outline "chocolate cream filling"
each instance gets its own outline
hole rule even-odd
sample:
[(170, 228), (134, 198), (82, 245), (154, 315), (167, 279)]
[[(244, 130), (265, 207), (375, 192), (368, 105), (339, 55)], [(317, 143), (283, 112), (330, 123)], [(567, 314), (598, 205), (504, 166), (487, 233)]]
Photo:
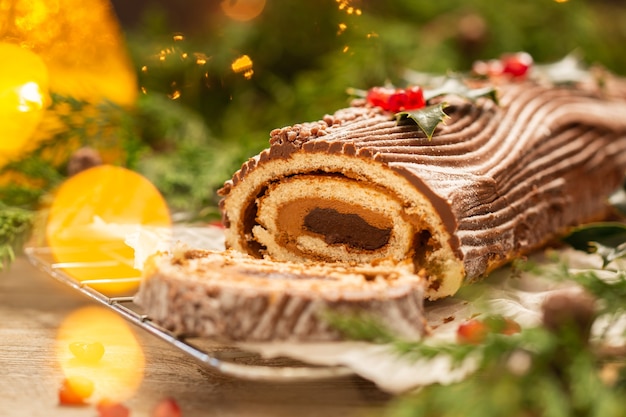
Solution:
[(281, 243), (286, 246), (292, 247), (292, 250), (299, 251), (293, 244), (299, 235), (308, 235), (320, 238), (330, 245), (346, 245), (355, 250), (373, 251), (381, 248), (388, 244), (392, 231), (393, 221), (363, 207), (338, 201), (319, 198), (309, 198), (288, 201), (279, 208), (277, 215), (277, 223), (281, 228), (283, 238)]
[(371, 250), (375, 250), (384, 246), (388, 243), (391, 233), (391, 228), (378, 228), (370, 224), (357, 214), (351, 213), (343, 213), (331, 208), (315, 208), (306, 214), (303, 223), (304, 229), (315, 234), (323, 235), (325, 242), (330, 245), (335, 244), (345, 244), (358, 249)]
[(392, 224), (390, 219), (384, 219), (378, 214), (359, 206), (337, 202), (338, 201), (329, 202), (321, 199), (311, 198), (290, 201), (280, 206), (278, 214), (278, 223), (283, 231), (286, 238), (282, 243), (287, 245), (297, 239), (295, 233), (319, 237), (330, 245), (346, 245), (355, 250), (373, 250), (380, 249), (388, 243), (392, 230)]

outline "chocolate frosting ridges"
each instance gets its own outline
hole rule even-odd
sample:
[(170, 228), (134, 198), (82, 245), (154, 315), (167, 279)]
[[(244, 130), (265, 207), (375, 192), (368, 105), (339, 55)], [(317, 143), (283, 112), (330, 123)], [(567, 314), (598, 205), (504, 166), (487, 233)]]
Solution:
[[(231, 190), (259, 165), (281, 159), (288, 165), (295, 155), (325, 153), (330, 156), (349, 155), (386, 166), (408, 181), (431, 202), (449, 233), (449, 243), (463, 261), (465, 274), (469, 280), (481, 276), (515, 256), (542, 245), (571, 226), (603, 216), (605, 212), (604, 198), (620, 185), (626, 170), (626, 82), (610, 77), (606, 82), (607, 90), (601, 90), (594, 85), (556, 87), (532, 82), (516, 83), (498, 86), (499, 104), (485, 98), (471, 102), (452, 96), (440, 98), (449, 104), (446, 111), (450, 117), (438, 127), (431, 141), (413, 124), (396, 122), (390, 114), (360, 103), (326, 117), (322, 121), (274, 130), (271, 134), (271, 147), (249, 162), (225, 186), (221, 193), (227, 198)], [(289, 174), (278, 172), (275, 181), (281, 181), (281, 175), (290, 176), (303, 171), (301, 166)]]

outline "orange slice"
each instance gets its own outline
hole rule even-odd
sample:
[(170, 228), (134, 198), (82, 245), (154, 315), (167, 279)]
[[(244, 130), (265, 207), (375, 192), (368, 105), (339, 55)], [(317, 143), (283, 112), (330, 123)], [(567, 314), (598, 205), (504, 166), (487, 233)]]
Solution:
[(141, 272), (134, 268), (134, 250), (124, 243), (127, 235), (144, 227), (171, 227), (171, 222), (168, 207), (160, 192), (145, 178), (136, 172), (120, 167), (108, 165), (102, 165), (82, 172), (66, 180), (55, 193), (49, 213), (45, 230), (47, 242), (58, 267), (74, 278), (105, 294), (118, 295), (124, 293), (132, 293), (137, 289)]

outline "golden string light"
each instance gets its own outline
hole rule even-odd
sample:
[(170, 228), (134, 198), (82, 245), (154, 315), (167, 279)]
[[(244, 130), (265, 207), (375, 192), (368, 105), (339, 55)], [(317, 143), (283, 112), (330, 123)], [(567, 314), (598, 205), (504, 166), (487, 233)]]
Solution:
[(195, 53), (193, 54), (196, 60), (196, 64), (201, 66), (206, 64), (210, 58), (206, 55), (202, 53)]
[(248, 55), (242, 55), (233, 61), (231, 65), (233, 72), (238, 73), (242, 73), (246, 79), (250, 79), (254, 73), (253, 66), (253, 62)]
[(362, 10), (359, 8), (352, 5), (353, 2), (350, 0), (335, 0), (338, 4), (338, 8), (340, 11), (344, 11), (346, 14), (351, 15), (355, 15), (359, 16), (362, 14)]
[[(142, 84), (151, 79), (146, 76), (156, 76), (159, 70), (165, 69), (169, 65), (176, 66), (182, 64), (191, 67), (195, 66), (201, 69), (202, 76), (208, 73), (202, 67), (208, 63), (211, 57), (203, 52), (193, 52), (186, 49), (186, 36), (181, 33), (176, 33), (172, 35), (173, 44), (167, 46), (163, 46), (155, 53), (151, 57), (151, 62), (141, 66), (141, 74), (144, 74), (141, 78)], [(175, 100), (181, 98), (184, 93), (183, 90), (177, 87), (178, 81), (170, 81), (170, 91), (167, 95), (170, 99)], [(149, 93), (147, 85), (140, 85), (140, 90), (144, 95)]]

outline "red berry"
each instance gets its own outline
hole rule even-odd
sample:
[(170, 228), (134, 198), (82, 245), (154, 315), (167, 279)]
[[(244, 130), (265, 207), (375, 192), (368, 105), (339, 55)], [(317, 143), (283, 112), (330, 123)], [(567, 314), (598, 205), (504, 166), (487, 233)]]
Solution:
[(406, 89), (407, 99), (407, 105), (406, 110), (419, 109), (425, 107), (425, 103), (424, 94), (422, 88), (418, 86), (412, 86)]
[(507, 54), (503, 55), (500, 59), (502, 63), (503, 67), (503, 72), (510, 75), (515, 78), (522, 78), (526, 76), (533, 64), (533, 59), (531, 55), (525, 52), (517, 52), (519, 53)]
[(506, 335), (512, 335), (521, 332), (521, 326), (514, 320), (498, 315), (493, 315), (485, 318), (484, 320), (472, 319), (460, 325), (457, 330), (457, 341), (460, 343), (479, 344), (483, 342), (489, 333), (494, 333)]
[(385, 87), (374, 87), (369, 90), (366, 98), (368, 103), (374, 106), (382, 107), (383, 109), (387, 110), (388, 103), (390, 97), (395, 91), (394, 89)]
[(474, 344), (478, 344), (482, 343), (485, 339), (488, 333), (488, 328), (484, 322), (476, 319), (473, 319), (459, 325), (457, 332), (457, 340), (459, 343)]
[(152, 412), (151, 417), (182, 417), (182, 412), (180, 408), (175, 400), (171, 398), (166, 398), (158, 403)]
[(491, 315), (483, 319), (488, 328), (490, 332), (492, 332), (506, 335), (510, 335), (518, 333), (521, 331), (521, 326), (515, 321), (509, 318), (499, 315)]
[(130, 411), (127, 407), (122, 404), (118, 403), (108, 400), (104, 399), (99, 402), (96, 407), (99, 417), (130, 417)]
[(79, 376), (72, 376), (64, 379), (58, 393), (59, 395), (59, 404), (64, 405), (80, 405), (85, 404), (85, 400), (91, 396), (94, 390), (94, 383), (87, 378)]
[(394, 89), (386, 87), (374, 87), (369, 90), (367, 96), (366, 95), (367, 102), (373, 106), (377, 106), (387, 111), (396, 112), (407, 110), (412, 110), (421, 108), (425, 106), (425, 102), (422, 89), (417, 86), (413, 86), (406, 89)]
[(394, 112), (398, 112), (406, 109), (408, 99), (407, 95), (405, 91), (401, 89), (397, 89), (394, 93), (390, 95), (389, 100), (386, 107), (382, 107), (386, 110)]

